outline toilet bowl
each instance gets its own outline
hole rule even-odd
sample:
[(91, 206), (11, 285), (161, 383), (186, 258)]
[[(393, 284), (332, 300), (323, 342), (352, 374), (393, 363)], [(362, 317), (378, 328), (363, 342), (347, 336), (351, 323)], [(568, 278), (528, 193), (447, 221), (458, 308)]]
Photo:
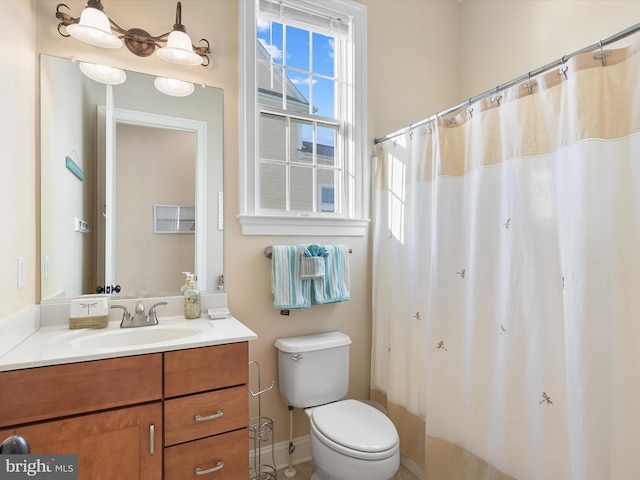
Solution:
[(310, 419), (311, 429), (310, 438), (311, 454), (317, 469), (311, 480), (387, 480), (395, 474), (399, 467), (399, 444), (397, 432), (393, 424), (382, 412), (368, 404), (354, 400), (344, 400), (317, 407), (304, 409)]

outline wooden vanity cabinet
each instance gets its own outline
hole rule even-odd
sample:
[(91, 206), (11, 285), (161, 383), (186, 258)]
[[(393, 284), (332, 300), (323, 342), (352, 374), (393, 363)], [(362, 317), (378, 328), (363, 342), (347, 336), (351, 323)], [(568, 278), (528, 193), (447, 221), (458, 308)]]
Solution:
[(248, 343), (242, 342), (223, 345), (4, 372), (0, 372), (0, 434), (4, 435), (0, 441), (12, 434), (21, 435), (29, 442), (33, 454), (78, 454), (79, 480), (146, 480), (204, 478), (219, 480), (246, 478), (248, 470)]

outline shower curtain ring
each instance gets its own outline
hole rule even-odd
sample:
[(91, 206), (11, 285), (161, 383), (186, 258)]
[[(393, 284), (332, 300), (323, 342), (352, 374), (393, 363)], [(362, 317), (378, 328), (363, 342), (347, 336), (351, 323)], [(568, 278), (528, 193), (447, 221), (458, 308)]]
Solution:
[(568, 68), (568, 67), (565, 63), (565, 57), (563, 56), (560, 60), (562, 65), (558, 71), (559, 76), (560, 75), (563, 75), (566, 81), (568, 78), (567, 74)]
[(604, 51), (603, 48), (602, 40), (599, 41), (600, 49), (600, 53), (593, 56), (594, 60), (601, 60), (602, 66), (606, 68), (606, 57), (610, 55), (611, 55), (611, 51)]
[(531, 79), (531, 72), (528, 72), (528, 82), (523, 85), (528, 90), (529, 94), (532, 94), (533, 84), (534, 86), (535, 82), (532, 82)]

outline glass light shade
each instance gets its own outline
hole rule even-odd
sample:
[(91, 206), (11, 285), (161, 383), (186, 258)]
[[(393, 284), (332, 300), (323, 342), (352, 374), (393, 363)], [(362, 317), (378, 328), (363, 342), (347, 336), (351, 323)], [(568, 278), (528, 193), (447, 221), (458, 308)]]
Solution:
[(184, 32), (178, 30), (174, 30), (169, 35), (166, 46), (157, 50), (156, 54), (162, 59), (169, 62), (182, 65), (199, 65), (202, 63), (202, 59), (198, 54), (194, 52), (190, 37)]
[(108, 66), (82, 62), (80, 62), (79, 67), (83, 74), (95, 81), (105, 84), (116, 85), (123, 83), (126, 79), (126, 73), (120, 69)]
[(192, 94), (195, 88), (193, 83), (182, 81), (180, 80), (162, 77), (157, 77), (154, 81), (155, 87), (162, 93), (170, 96), (183, 97)]
[(106, 48), (120, 48), (123, 44), (122, 40), (112, 34), (109, 20), (105, 13), (97, 9), (90, 7), (86, 7), (83, 11), (80, 17), (80, 22), (66, 27), (67, 31), (72, 37), (95, 46)]

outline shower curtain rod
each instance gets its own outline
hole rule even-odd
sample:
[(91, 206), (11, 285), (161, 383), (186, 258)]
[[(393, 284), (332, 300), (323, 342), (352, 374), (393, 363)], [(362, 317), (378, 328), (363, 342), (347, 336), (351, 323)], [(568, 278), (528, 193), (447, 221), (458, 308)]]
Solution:
[[(480, 100), (505, 90), (520, 83), (533, 78), (552, 69), (563, 65), (570, 59), (581, 54), (591, 52), (600, 49), (608, 45), (640, 31), (640, 22), (628, 28), (574, 52), (564, 56), (557, 60), (518, 77), (506, 83), (497, 86), (445, 110), (387, 135), (374, 140), (374, 144), (377, 145), (383, 142), (404, 134), (418, 127), (426, 124), (446, 115), (461, 109), (474, 103)], [(603, 53), (602, 61), (605, 66), (605, 57)]]

